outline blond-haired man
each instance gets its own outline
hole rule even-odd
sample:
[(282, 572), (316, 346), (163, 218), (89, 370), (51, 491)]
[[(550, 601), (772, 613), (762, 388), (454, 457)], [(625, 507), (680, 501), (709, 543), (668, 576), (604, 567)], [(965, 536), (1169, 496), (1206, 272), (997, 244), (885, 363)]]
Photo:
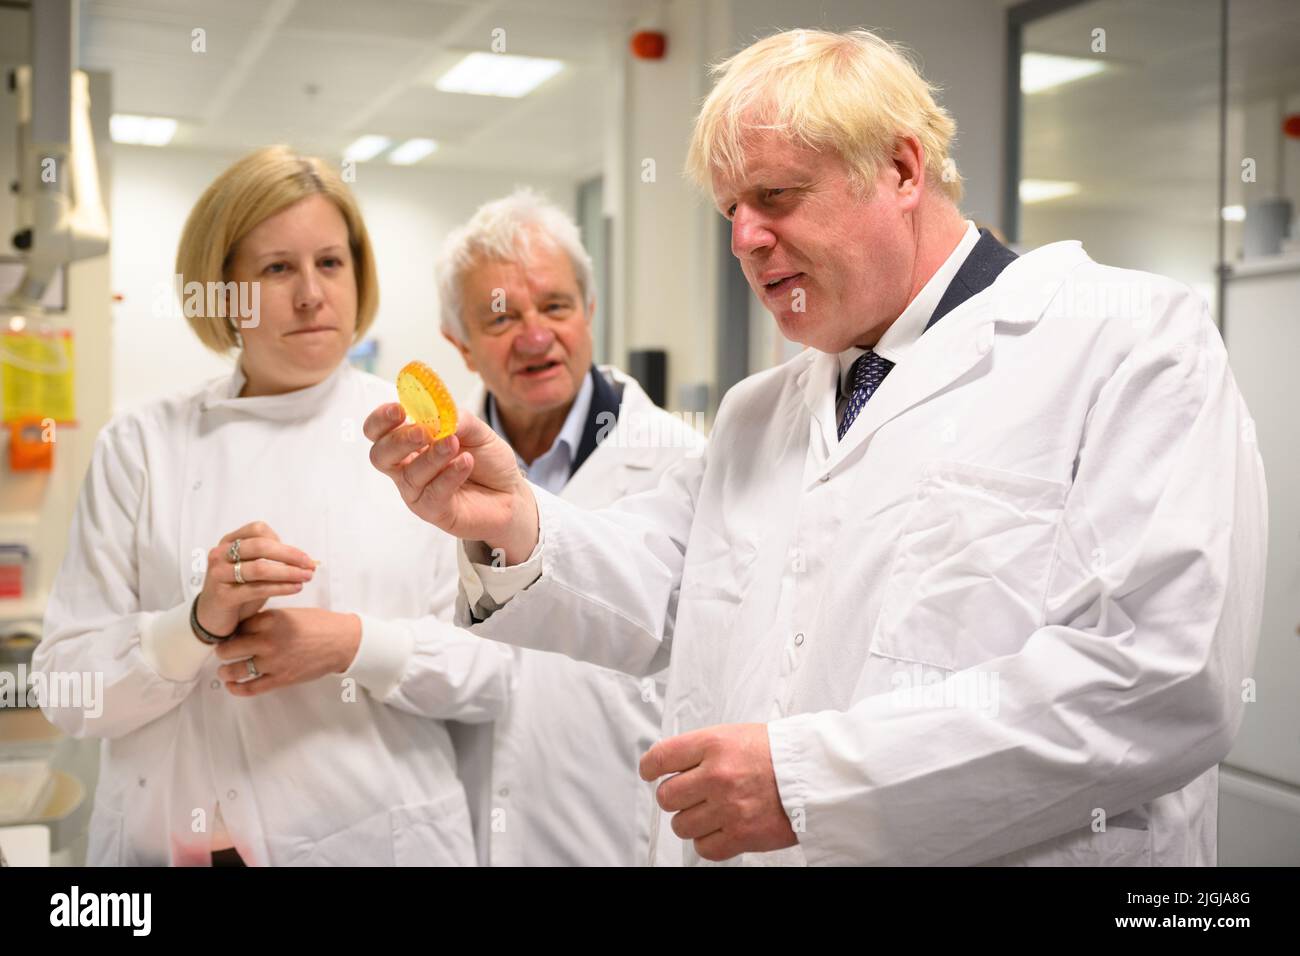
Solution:
[[(731, 224), (733, 252), (783, 333), (810, 349), (735, 386), (723, 399), (705, 458), (674, 469), (656, 491), (595, 515), (580, 512), (520, 480), (506, 451), (478, 421), (406, 464), (408, 436), (380, 407), (367, 422), (374, 464), (395, 479), (414, 512), (459, 536), (478, 565), (462, 575), (478, 633), (517, 642), (510, 620), (539, 620), (528, 642), (636, 673), (672, 652), (664, 736), (642, 759), (642, 775), (660, 782), (656, 862), (858, 863), (1214, 864), (1217, 769), (1243, 717), (1239, 687), (1253, 665), (1263, 581), (1266, 490), (1248, 416), (1205, 306), (1189, 289), (1160, 277), (1099, 266), (1073, 241), (1015, 256), (961, 217), (949, 149), (954, 127), (905, 56), (872, 34), (796, 31), (765, 38), (724, 64), (695, 128), (689, 162)], [(511, 567), (487, 567), (482, 547), (501, 547)]]

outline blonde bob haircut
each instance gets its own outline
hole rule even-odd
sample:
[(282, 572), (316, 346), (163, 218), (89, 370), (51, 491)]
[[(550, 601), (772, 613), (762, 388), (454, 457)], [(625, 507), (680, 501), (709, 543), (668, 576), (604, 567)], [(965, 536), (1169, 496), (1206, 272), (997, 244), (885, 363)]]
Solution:
[[(262, 148), (235, 162), (210, 185), (196, 203), (183, 228), (176, 259), (178, 292), (193, 281), (209, 289), (209, 283), (227, 283), (230, 264), (239, 242), (263, 221), (310, 196), (323, 195), (335, 204), (346, 222), (357, 288), (356, 342), (360, 340), (373, 322), (378, 308), (378, 286), (372, 247), (356, 201), (336, 172), (318, 158), (301, 156), (283, 145)], [(231, 318), (187, 314), (187, 321), (204, 345), (222, 355), (240, 346), (237, 331)]]
[(816, 150), (832, 150), (844, 160), (868, 196), (879, 170), (888, 162), (899, 136), (915, 136), (924, 150), (927, 179), (956, 205), (962, 197), (962, 182), (949, 153), (957, 126), (934, 98), (937, 89), (928, 83), (903, 49), (865, 30), (837, 33), (814, 30), (792, 30), (765, 37), (711, 69), (718, 82), (704, 102), (694, 128), (687, 158), (687, 173), (708, 192), (716, 169), (731, 179), (745, 173), (745, 140), (756, 131), (772, 130)]

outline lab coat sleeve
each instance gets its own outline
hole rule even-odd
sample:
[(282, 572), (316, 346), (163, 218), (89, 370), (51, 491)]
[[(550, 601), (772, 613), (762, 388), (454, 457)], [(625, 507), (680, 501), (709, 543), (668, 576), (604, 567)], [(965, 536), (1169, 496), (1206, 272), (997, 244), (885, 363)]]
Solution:
[(474, 723), (493, 720), (504, 712), (513, 679), (514, 655), (510, 647), (479, 639), (452, 624), (457, 588), (451, 538), (440, 554), (439, 566), (431, 575), (430, 613), (419, 618), (387, 619), (361, 613), (362, 636), (356, 657), (344, 674), (355, 678), (372, 696), (386, 704), (420, 716)]
[(190, 623), (191, 603), (187, 601), (158, 616), (142, 631), (141, 648), (144, 659), (154, 671), (168, 680), (183, 682), (194, 679), (213, 652), (213, 647), (197, 640)]
[[(532, 560), (540, 560), (541, 576), (477, 624), (470, 612), (469, 590), (463, 580), (456, 621), (481, 636), (524, 648), (549, 651), (642, 677), (667, 666), (686, 546), (708, 452), (682, 458), (668, 468), (655, 488), (625, 498), (610, 508), (590, 511), (534, 486), (538, 507), (541, 544)], [(482, 614), (481, 590), (474, 595)]]
[[(1186, 295), (1160, 330), (1135, 347), (1102, 386), (1087, 418), (1074, 481), (1065, 500), (1055, 565), (1049, 580), (1044, 624), (1011, 653), (949, 676), (928, 695), (888, 693), (867, 697), (847, 710), (805, 713), (769, 723), (769, 738), (780, 795), (810, 864), (970, 864), (984, 862), (1076, 830), (1088, 834), (1100, 808), (1109, 818), (1181, 788), (1224, 759), (1243, 717), (1243, 681), (1251, 674), (1260, 623), (1267, 532), (1264, 476), (1249, 415), (1232, 377), (1221, 340), (1204, 312)], [(942, 706), (942, 701), (969, 701), (980, 671), (997, 678), (994, 707)]]
[(68, 550), (53, 585), (46, 610), (43, 638), (33, 654), (33, 666), (48, 684), (78, 682), (102, 693), (84, 692), (80, 696), (51, 694), (41, 707), (47, 718), (70, 736), (115, 738), (131, 732), (175, 708), (193, 688), (200, 667), (211, 651), (189, 633), (188, 638), (197, 648), (182, 645), (188, 631), (189, 603), (159, 611), (143, 611), (140, 606), (138, 583), (141, 576), (135, 532), (148, 491), (148, 477), (138, 423), (129, 416), (109, 425), (98, 436), (71, 525)]

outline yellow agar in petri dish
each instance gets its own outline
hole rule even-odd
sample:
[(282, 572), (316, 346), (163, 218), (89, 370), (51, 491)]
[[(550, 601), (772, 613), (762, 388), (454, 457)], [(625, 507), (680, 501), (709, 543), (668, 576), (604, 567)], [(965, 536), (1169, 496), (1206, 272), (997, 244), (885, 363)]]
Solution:
[(454, 433), (457, 427), (457, 412), (446, 386), (435, 372), (421, 361), (411, 361), (401, 369), (396, 380), (399, 401), (409, 417), (415, 422), (423, 425), (432, 437), (432, 441), (437, 441)]

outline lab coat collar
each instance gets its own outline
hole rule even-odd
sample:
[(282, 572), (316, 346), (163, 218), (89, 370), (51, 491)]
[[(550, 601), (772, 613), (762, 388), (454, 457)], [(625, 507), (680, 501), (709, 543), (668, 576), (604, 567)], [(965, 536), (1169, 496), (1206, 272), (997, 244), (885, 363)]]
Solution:
[(313, 386), (278, 395), (240, 397), (239, 393), (247, 380), (238, 362), (231, 376), (214, 381), (205, 392), (200, 403), (200, 410), (204, 412), (225, 411), (231, 414), (276, 421), (295, 421), (307, 419), (317, 413), (331, 400), (341, 381), (350, 374), (350, 365), (345, 359), (327, 378)]
[[(614, 425), (615, 429), (626, 426), (625, 416), (634, 414), (643, 416), (651, 414), (655, 407), (637, 381), (613, 365), (596, 365), (596, 374), (602, 377), (611, 392), (619, 396), (618, 416)], [(588, 483), (608, 480), (603, 458), (597, 458), (603, 463), (597, 468), (580, 468), (572, 474), (561, 495), (572, 500), (581, 500), (588, 489)], [(621, 468), (646, 469), (654, 468), (662, 452), (657, 447), (634, 444), (620, 449), (618, 460)], [(486, 421), (487, 393), (480, 379), (459, 404)]]
[(807, 364), (796, 380), (812, 416), (811, 443), (818, 453), (807, 480), (813, 481), (840, 463), (887, 422), (946, 388), (974, 367), (991, 362), (996, 342), (995, 326), (1027, 327), (1037, 322), (1071, 270), (1089, 258), (1078, 241), (1066, 241), (1047, 245), (1019, 257), (1005, 268), (990, 288), (962, 303), (918, 340), (905, 363), (892, 371), (842, 441), (835, 441), (835, 397), (838, 380), (838, 356), (809, 349), (800, 358)]
[(654, 468), (664, 457), (675, 453), (652, 441), (642, 442), (633, 437), (636, 429), (651, 426), (651, 418), (659, 411), (635, 380), (611, 366), (603, 366), (601, 374), (620, 390), (618, 416), (606, 438), (612, 445), (604, 452), (605, 442), (598, 445), (583, 465), (571, 477), (559, 497), (580, 504), (607, 496), (611, 488), (620, 498), (645, 484), (643, 472)]

